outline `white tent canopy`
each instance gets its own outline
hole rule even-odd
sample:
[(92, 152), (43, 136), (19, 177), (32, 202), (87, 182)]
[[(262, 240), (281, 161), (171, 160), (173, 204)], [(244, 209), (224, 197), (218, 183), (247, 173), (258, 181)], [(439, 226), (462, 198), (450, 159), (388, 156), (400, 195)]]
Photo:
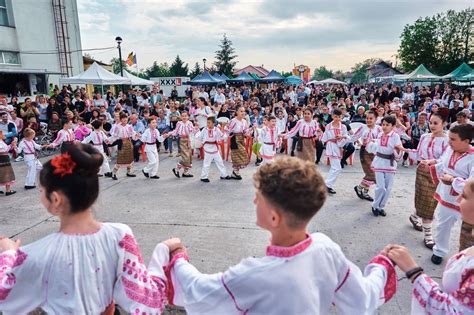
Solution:
[(319, 83), (317, 84), (341, 84), (345, 85), (348, 83), (341, 81), (331, 78), (327, 79), (317, 82)]
[(315, 80), (311, 80), (313, 81), (309, 81), (309, 82), (305, 84), (307, 85), (316, 84), (320, 84), (321, 81)]
[(60, 78), (60, 84), (82, 84), (105, 85), (112, 85), (131, 84), (131, 80), (128, 78), (124, 78), (120, 76), (114, 74), (106, 70), (94, 62), (87, 70), (75, 76), (67, 78)]
[(124, 79), (125, 78), (127, 78), (131, 80), (131, 85), (143, 85), (152, 86), (156, 83), (153, 81), (147, 80), (134, 75), (125, 70), (123, 70)]

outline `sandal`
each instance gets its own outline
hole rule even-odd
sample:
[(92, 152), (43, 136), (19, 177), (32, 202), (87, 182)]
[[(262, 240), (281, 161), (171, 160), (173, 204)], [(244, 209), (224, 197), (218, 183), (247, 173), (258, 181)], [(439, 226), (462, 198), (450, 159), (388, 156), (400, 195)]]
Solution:
[(433, 248), (435, 244), (434, 240), (430, 239), (426, 239), (425, 237), (424, 242), (424, 244), (427, 248), (432, 249), (433, 249)]
[(414, 229), (417, 231), (423, 231), (422, 224), (417, 216), (413, 215), (410, 215), (409, 220), (412, 224)]

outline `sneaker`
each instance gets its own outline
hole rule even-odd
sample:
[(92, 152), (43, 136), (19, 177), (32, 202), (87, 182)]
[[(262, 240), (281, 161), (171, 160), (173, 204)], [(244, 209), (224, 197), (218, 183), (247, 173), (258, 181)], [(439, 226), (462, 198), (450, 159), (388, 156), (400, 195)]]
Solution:
[(327, 190), (329, 194), (336, 194), (336, 191), (333, 189), (329, 187), (327, 187)]
[(211, 181), (207, 178), (204, 178), (199, 180), (202, 182), (208, 183)]
[(442, 263), (443, 259), (443, 258), (434, 254), (433, 254), (431, 258), (432, 263), (436, 265), (440, 265)]

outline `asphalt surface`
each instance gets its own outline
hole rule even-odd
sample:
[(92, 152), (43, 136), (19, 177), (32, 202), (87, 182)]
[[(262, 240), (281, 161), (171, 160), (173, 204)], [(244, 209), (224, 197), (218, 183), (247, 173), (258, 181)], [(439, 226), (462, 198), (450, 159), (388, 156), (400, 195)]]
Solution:
[[(94, 206), (96, 217), (103, 222), (119, 222), (127, 224), (133, 229), (145, 260), (148, 260), (156, 243), (173, 236), (179, 236), (188, 247), (191, 261), (201, 271), (207, 273), (223, 271), (247, 256), (263, 256), (269, 240), (269, 233), (255, 226), (255, 212), (253, 203), (254, 191), (251, 177), (257, 168), (252, 164), (241, 172), (243, 181), (230, 181), (220, 180), (217, 168), (212, 164), (209, 184), (199, 182), (202, 160), (194, 161), (193, 178), (176, 178), (171, 171), (176, 162), (176, 158), (170, 158), (165, 154), (160, 154), (159, 180), (146, 179), (140, 172), (144, 165), (141, 161), (135, 165), (133, 170), (137, 178), (126, 178), (124, 169), (120, 170), (118, 182), (107, 178), (100, 178), (101, 192), (98, 202)], [(309, 226), (309, 232), (323, 232), (340, 245), (348, 258), (362, 269), (386, 244), (393, 243), (403, 244), (410, 249), (418, 263), (425, 268), (426, 273), (437, 278), (442, 275), (443, 266), (435, 266), (430, 261), (431, 251), (422, 245), (422, 233), (414, 230), (408, 220), (413, 208), (415, 173), (414, 165), (408, 168), (400, 167), (396, 175), (393, 191), (386, 209), (388, 217), (374, 217), (370, 210), (370, 202), (359, 200), (352, 188), (359, 183), (363, 175), (356, 150), (353, 166), (347, 166), (335, 185), (336, 195), (329, 197), (323, 209), (314, 217)], [(23, 187), (26, 170), (24, 162), (14, 162), (13, 166), (17, 177), (16, 189), (18, 194), (7, 197), (0, 195), (0, 234), (21, 239), (24, 245), (58, 230), (58, 220), (50, 215), (41, 205), (38, 190), (25, 191)], [(379, 314), (409, 314), (411, 301), (411, 286), (406, 279), (400, 279), (397, 296), (379, 309)], [(458, 249), (459, 225), (453, 229), (451, 240), (451, 255)], [(319, 169), (325, 177), (328, 171), (328, 165), (320, 165)], [(178, 310), (170, 310), (169, 314), (184, 313)], [(230, 163), (225, 163), (230, 171)], [(404, 276), (399, 271), (399, 279)]]

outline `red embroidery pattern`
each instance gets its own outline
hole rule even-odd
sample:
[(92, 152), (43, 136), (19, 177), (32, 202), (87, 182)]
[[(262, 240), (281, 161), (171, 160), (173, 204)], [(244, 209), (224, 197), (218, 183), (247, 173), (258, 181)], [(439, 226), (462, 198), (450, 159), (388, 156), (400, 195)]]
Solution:
[(312, 239), (310, 235), (307, 235), (307, 238), (303, 241), (291, 247), (272, 246), (268, 246), (266, 250), (266, 255), (269, 256), (282, 257), (280, 258), (290, 257), (294, 256), (302, 252), (308, 248), (312, 243)]
[(13, 255), (9, 253), (5, 253), (1, 254), (0, 259), (0, 301), (5, 300), (16, 282), (16, 278), (12, 270), (13, 268), (21, 265), (26, 260), (27, 256), (25, 253), (18, 249)]
[(474, 311), (474, 269), (466, 269), (461, 276), (461, 284), (459, 289), (452, 294), (454, 298), (464, 305), (468, 307)]
[(382, 255), (379, 255), (375, 257), (368, 263), (371, 264), (377, 264), (382, 266), (386, 269), (387, 273), (387, 281), (384, 288), (384, 294), (385, 302), (388, 302), (393, 296), (396, 293), (397, 289), (397, 275), (395, 269), (393, 265), (390, 261), (389, 259)]
[[(421, 306), (426, 309), (429, 303), (429, 309), (432, 310), (441, 311), (451, 313), (447, 310), (441, 305), (445, 302), (448, 307), (453, 307), (452, 303), (451, 298), (448, 294), (440, 290), (438, 284), (425, 274), (421, 274), (415, 281), (416, 282), (425, 280), (430, 287), (429, 291), (422, 285), (418, 285), (423, 291), (424, 297), (415, 286), (413, 293), (416, 299)], [(437, 302), (438, 306), (434, 306), (437, 305), (433, 302)]]
[(181, 252), (177, 254), (173, 256), (173, 257), (169, 263), (165, 268), (165, 274), (167, 278), (168, 288), (168, 300), (171, 305), (175, 305), (173, 304), (174, 298), (174, 288), (171, 275), (171, 271), (174, 266), (175, 262), (179, 259), (182, 258), (189, 262), (189, 258), (186, 253), (182, 253)]
[(140, 263), (144, 263), (138, 246), (133, 236), (129, 234), (126, 234), (123, 239), (119, 242), (119, 246), (129, 253), (135, 255)]
[(151, 308), (159, 308), (162, 312), (166, 302), (164, 298), (166, 296), (164, 287), (161, 283), (157, 284), (152, 284), (150, 288), (141, 285), (124, 277), (122, 279), (122, 283), (124, 286), (126, 295), (131, 299), (141, 304)]
[(387, 136), (383, 135), (380, 139), (380, 145), (383, 147), (387, 147), (390, 137), (391, 136)]

